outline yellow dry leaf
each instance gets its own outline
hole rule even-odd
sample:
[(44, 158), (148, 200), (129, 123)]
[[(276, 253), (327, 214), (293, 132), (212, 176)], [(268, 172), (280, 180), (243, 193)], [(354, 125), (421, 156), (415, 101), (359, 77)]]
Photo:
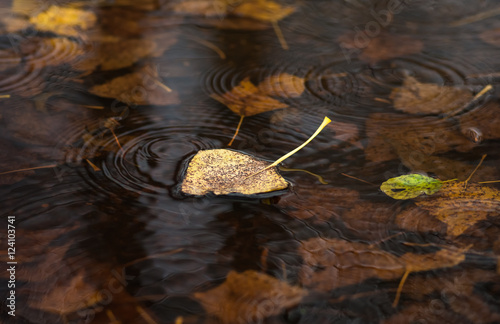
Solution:
[(492, 187), (476, 184), (468, 184), (466, 189), (464, 182), (444, 183), (439, 192), (432, 196), (416, 201), (416, 204), (421, 208), (428, 211), (434, 217), (447, 224), (447, 234), (450, 236), (457, 236), (462, 234), (468, 229), (477, 223), (486, 220), (490, 217), (498, 217), (498, 213), (500, 209), (500, 191)]
[(66, 8), (52, 5), (45, 11), (35, 16), (30, 18), (30, 22), (35, 25), (38, 30), (43, 31), (53, 32), (57, 34), (68, 36), (77, 36), (80, 32), (88, 29), (94, 26), (97, 20), (96, 15), (92, 12), (80, 9), (72, 8)]
[(394, 102), (394, 107), (398, 110), (409, 113), (422, 114), (433, 114), (450, 113), (462, 107), (472, 100), (473, 96), (470, 90), (463, 88), (448, 86), (443, 86), (427, 83), (421, 83), (411, 76), (407, 76), (404, 81), (403, 86), (392, 90), (390, 97)]
[(222, 323), (239, 324), (253, 323), (255, 322), (260, 323), (266, 318), (271, 316), (278, 315), (286, 309), (297, 305), (307, 293), (307, 291), (299, 287), (289, 285), (288, 283), (270, 276), (264, 273), (260, 273), (253, 270), (248, 270), (242, 273), (238, 273), (234, 271), (229, 272), (225, 282), (217, 287), (205, 292), (195, 293), (195, 298), (199, 300), (207, 312), (214, 315), (220, 319)]
[(212, 98), (220, 102), (237, 114), (241, 116), (250, 116), (277, 109), (289, 107), (287, 105), (275, 99), (270, 97), (267, 93), (263, 92), (250, 81), (249, 77), (247, 77), (237, 86), (235, 86), (232, 90), (221, 95), (215, 94), (210, 95)]
[[(215, 195), (225, 195), (233, 193), (247, 195), (251, 195), (276, 191), (286, 189), (289, 185), (279, 174), (275, 167), (259, 172), (270, 164), (266, 161), (260, 160), (245, 154), (230, 150), (224, 149), (216, 149), (214, 150), (204, 150), (200, 151), (192, 158), (187, 169), (186, 174), (181, 187), (181, 191), (186, 194), (195, 195), (204, 195), (212, 191)], [(252, 178), (245, 178), (252, 175)]]
[(271, 96), (287, 98), (292, 98), (301, 96), (305, 89), (305, 84), (304, 79), (287, 73), (280, 73), (282, 74), (273, 75), (268, 77), (258, 84), (258, 89), (260, 92)]
[(234, 14), (259, 20), (273, 22), (279, 21), (294, 12), (295, 8), (291, 6), (283, 6), (273, 1), (267, 0), (250, 0), (248, 1), (244, 1), (233, 10), (231, 12)]

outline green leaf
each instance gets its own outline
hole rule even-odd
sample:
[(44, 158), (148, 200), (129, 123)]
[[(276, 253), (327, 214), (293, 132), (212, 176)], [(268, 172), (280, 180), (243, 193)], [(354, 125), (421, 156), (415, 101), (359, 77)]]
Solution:
[(434, 178), (418, 174), (409, 174), (389, 179), (380, 186), (380, 189), (389, 196), (395, 199), (409, 199), (417, 197), (423, 194), (431, 195), (439, 191), (443, 183), (442, 181)]

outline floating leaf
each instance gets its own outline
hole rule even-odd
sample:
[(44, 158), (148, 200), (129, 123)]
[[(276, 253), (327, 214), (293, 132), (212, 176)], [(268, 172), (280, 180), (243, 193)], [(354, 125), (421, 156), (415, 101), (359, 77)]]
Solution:
[(43, 31), (53, 32), (57, 34), (68, 36), (78, 36), (79, 32), (86, 30), (94, 26), (97, 20), (96, 15), (92, 12), (74, 8), (65, 8), (52, 5), (45, 11), (34, 17), (30, 17), (30, 21), (38, 30)]
[(217, 195), (225, 195), (233, 193), (245, 195), (250, 195), (275, 191), (288, 188), (288, 183), (279, 175), (276, 166), (284, 160), (295, 153), (309, 143), (313, 138), (317, 136), (326, 125), (332, 121), (326, 116), (323, 122), (312, 136), (300, 146), (280, 158), (271, 164), (265, 161), (257, 159), (245, 154), (230, 150), (222, 149), (208, 150), (200, 151), (193, 157), (188, 166), (185, 177), (181, 187), (181, 191), (186, 194), (197, 195), (204, 195), (211, 192)]
[(292, 286), (285, 282), (270, 276), (266, 274), (257, 272), (253, 270), (248, 270), (242, 273), (238, 273), (234, 271), (230, 271), (224, 283), (208, 291), (195, 293), (195, 298), (199, 300), (207, 312), (214, 315), (220, 319), (222, 323), (239, 324), (254, 322), (260, 323), (266, 318), (271, 316), (278, 315), (286, 309), (297, 305), (307, 293), (307, 291), (299, 287)]
[(439, 191), (443, 183), (441, 180), (419, 174), (410, 174), (408, 175), (404, 175), (390, 179), (384, 182), (380, 187), (383, 192), (394, 199), (409, 199), (417, 197), (423, 194), (431, 195)]
[(452, 112), (464, 106), (472, 100), (473, 96), (470, 90), (463, 88), (448, 86), (441, 86), (436, 84), (422, 83), (411, 76), (407, 76), (404, 81), (403, 86), (392, 90), (390, 97), (394, 102), (394, 107), (398, 110), (409, 113), (438, 114)]
[(266, 167), (269, 163), (235, 151), (223, 149), (199, 151), (190, 162), (181, 189), (183, 193), (194, 195), (204, 195), (211, 192), (217, 195), (226, 195), (232, 193), (239, 193), (245, 195), (250, 195), (286, 189), (289, 185), (279, 174), (275, 168), (267, 170), (257, 175), (247, 179), (244, 179)]
[(148, 67), (146, 67), (131, 73), (113, 79), (107, 83), (100, 85), (96, 85), (89, 89), (90, 93), (103, 97), (110, 98), (114, 98), (128, 104), (139, 105), (166, 105), (177, 104), (180, 102), (176, 92), (165, 86), (158, 78), (157, 73)]

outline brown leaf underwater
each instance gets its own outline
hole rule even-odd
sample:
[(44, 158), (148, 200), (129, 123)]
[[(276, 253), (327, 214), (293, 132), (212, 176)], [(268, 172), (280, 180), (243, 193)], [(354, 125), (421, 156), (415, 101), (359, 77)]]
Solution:
[(408, 113), (417, 114), (433, 114), (450, 113), (462, 107), (472, 100), (473, 96), (470, 90), (463, 88), (448, 86), (444, 86), (428, 83), (421, 83), (411, 76), (406, 76), (402, 86), (393, 89), (390, 96), (394, 103), (394, 107), (398, 110)]
[(376, 278), (386, 280), (401, 279), (406, 272), (418, 272), (451, 267), (460, 264), (465, 258), (464, 250), (453, 248), (440, 250), (435, 253), (420, 254), (406, 253), (399, 257), (387, 251), (382, 250), (375, 246), (359, 242), (351, 242), (334, 238), (313, 238), (303, 242), (298, 251), (304, 261), (300, 274), (300, 281), (306, 287), (316, 290), (326, 292), (342, 287), (360, 283), (368, 278)]
[(303, 289), (292, 285), (263, 273), (257, 272), (253, 270), (248, 270), (241, 273), (230, 271), (224, 283), (208, 291), (195, 293), (195, 298), (200, 301), (207, 312), (214, 315), (221, 320), (222, 323), (235, 324), (245, 324), (253, 321), (260, 322), (268, 317), (279, 314), (287, 308), (297, 305), (308, 292)]
[(159, 81), (157, 74), (148, 65), (133, 72), (113, 79), (106, 83), (100, 85), (96, 85), (90, 88), (89, 92), (96, 95), (107, 98), (117, 99), (125, 103), (135, 105), (172, 105), (180, 103), (178, 96), (176, 92), (168, 88)]
[[(300, 90), (296, 88), (297, 80), (294, 76), (286, 77), (281, 77), (277, 76), (265, 80), (257, 86), (252, 83), (249, 77), (247, 77), (231, 90), (223, 94), (210, 94), (211, 97), (225, 105), (235, 113), (241, 116), (251, 116), (269, 111), (288, 107), (288, 105), (277, 100), (270, 96), (277, 93), (278, 89), (283, 89), (283, 92), (290, 90), (292, 95), (298, 94)], [(284, 80), (283, 84), (280, 80)]]

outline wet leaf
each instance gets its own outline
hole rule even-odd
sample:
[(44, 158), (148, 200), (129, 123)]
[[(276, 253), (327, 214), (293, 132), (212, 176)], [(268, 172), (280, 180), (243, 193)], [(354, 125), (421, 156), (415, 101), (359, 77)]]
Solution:
[(435, 114), (450, 113), (464, 106), (472, 100), (473, 96), (470, 90), (463, 88), (448, 86), (443, 86), (427, 83), (421, 83), (411, 76), (407, 76), (404, 81), (403, 86), (393, 89), (390, 97), (394, 102), (394, 107), (398, 110), (409, 113)]
[(81, 31), (84, 31), (94, 26), (97, 20), (96, 15), (92, 12), (80, 9), (66, 7), (66, 8), (52, 5), (45, 11), (34, 17), (30, 17), (30, 21), (38, 30), (43, 31), (53, 32), (60, 35), (71, 36), (78, 36)]
[(393, 35), (386, 33), (382, 33), (380, 36), (373, 38), (361, 31), (357, 33), (349, 33), (338, 38), (346, 53), (360, 53), (359, 58), (372, 64), (382, 61), (421, 52), (423, 48), (423, 42), (410, 36), (404, 35)]
[(272, 22), (281, 20), (295, 11), (295, 8), (291, 6), (283, 6), (276, 2), (268, 0), (252, 0), (248, 1), (244, 1), (233, 10), (232, 9), (231, 13), (242, 16), (249, 17), (259, 20)]
[(293, 98), (301, 96), (305, 89), (304, 79), (287, 73), (280, 73), (282, 74), (273, 75), (266, 78), (261, 82), (259, 83), (258, 88), (259, 92), (266, 95), (275, 97), (288, 98)]
[(29, 303), (31, 307), (37, 308), (46, 311), (62, 315), (69, 314), (92, 306), (103, 300), (104, 295), (99, 293), (99, 288), (92, 284), (86, 281), (86, 273), (82, 269), (68, 281), (59, 282), (58, 286), (52, 287), (51, 291), (41, 298), (37, 295), (36, 298), (31, 298)]
[(500, 47), (500, 28), (497, 28), (493, 29), (484, 31), (480, 34), (480, 38), (485, 42), (495, 46)]
[(389, 179), (381, 184), (380, 189), (387, 195), (395, 199), (409, 199), (417, 197), (423, 194), (431, 195), (439, 191), (443, 183), (441, 180), (419, 174), (409, 174)]
[(490, 219), (497, 219), (500, 211), (500, 191), (492, 187), (478, 184), (468, 184), (466, 188), (464, 182), (451, 182), (449, 183), (444, 183), (439, 192), (432, 196), (427, 198), (415, 201), (416, 205), (425, 210), (442, 222), (447, 224), (447, 234), (450, 236), (457, 236), (462, 234), (467, 230), (479, 222)]
[(150, 57), (158, 57), (177, 41), (174, 34), (157, 38), (127, 39), (115, 38), (117, 37), (102, 38), (92, 43), (93, 51), (89, 51), (86, 55), (81, 57), (80, 60), (73, 65), (76, 69), (86, 71), (92, 71), (99, 66), (101, 70), (110, 70), (119, 69), (131, 66), (135, 63), (142, 59)]
[(465, 259), (464, 250), (453, 248), (439, 250), (438, 252), (425, 254), (405, 253), (399, 257), (387, 251), (382, 250), (375, 246), (359, 242), (351, 242), (334, 238), (313, 238), (303, 242), (299, 252), (305, 263), (299, 273), (302, 285), (321, 291), (326, 292), (342, 287), (360, 283), (368, 278), (377, 278), (385, 280), (399, 279), (407, 272), (418, 272), (450, 267), (457, 265)]
[(178, 13), (205, 16), (209, 17), (212, 16), (222, 16), (227, 14), (228, 6), (228, 0), (183, 0), (173, 6), (173, 10)]
[(288, 187), (288, 183), (279, 174), (276, 168), (272, 168), (246, 179), (245, 178), (258, 172), (269, 165), (270, 163), (255, 158), (245, 154), (230, 150), (222, 149), (199, 151), (190, 162), (181, 189), (183, 193), (194, 195), (204, 195), (211, 192), (217, 195), (226, 195), (232, 193), (237, 193), (245, 195), (251, 195), (285, 189)]
[(273, 98), (267, 93), (261, 90), (272, 90), (264, 86), (260, 89), (251, 82), (249, 77), (248, 77), (241, 81), (239, 85), (234, 87), (232, 90), (221, 95), (215, 94), (210, 95), (212, 98), (220, 102), (237, 114), (241, 116), (250, 116), (277, 109), (289, 107), (287, 105)]
[(228, 274), (225, 282), (219, 286), (208, 291), (204, 292), (195, 293), (195, 298), (199, 300), (207, 312), (216, 316), (224, 323), (241, 324), (252, 322), (262, 322), (265, 318), (282, 313), (285, 309), (297, 305), (307, 293), (307, 291), (299, 287), (292, 286), (285, 282), (265, 274), (250, 270), (241, 273), (232, 271)]
[(167, 87), (159, 80), (156, 72), (147, 66), (134, 72), (116, 78), (104, 84), (94, 86), (88, 90), (91, 93), (102, 97), (118, 99), (122, 102), (133, 105), (171, 105), (180, 103), (177, 93)]

